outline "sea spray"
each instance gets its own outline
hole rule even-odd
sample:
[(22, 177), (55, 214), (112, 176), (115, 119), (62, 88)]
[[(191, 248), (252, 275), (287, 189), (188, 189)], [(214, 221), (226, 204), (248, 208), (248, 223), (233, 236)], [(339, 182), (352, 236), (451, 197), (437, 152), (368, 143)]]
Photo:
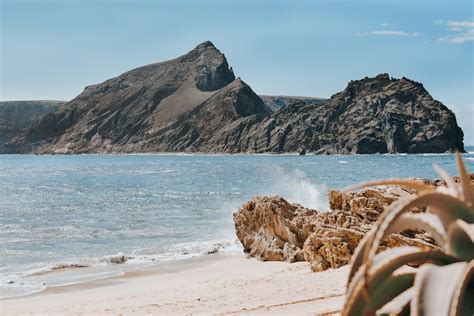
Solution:
[(274, 181), (275, 185), (271, 189), (270, 194), (279, 195), (286, 199), (292, 203), (297, 203), (309, 208), (315, 209), (319, 211), (323, 211), (328, 209), (328, 202), (325, 193), (327, 191), (327, 187), (322, 184), (316, 184), (310, 180), (307, 174), (302, 169), (295, 169), (291, 171), (286, 171), (279, 167), (275, 167), (272, 175), (275, 179)]

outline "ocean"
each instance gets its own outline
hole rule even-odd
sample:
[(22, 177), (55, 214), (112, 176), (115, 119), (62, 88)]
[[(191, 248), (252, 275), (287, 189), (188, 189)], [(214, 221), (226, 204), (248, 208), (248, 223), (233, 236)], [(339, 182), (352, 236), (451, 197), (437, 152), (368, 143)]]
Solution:
[[(135, 155), (74, 155), (70, 156), (0, 155), (0, 297), (5, 298), (26, 295), (42, 291), (47, 288), (84, 282), (121, 275), (128, 271), (157, 267), (177, 261), (217, 253), (240, 253), (242, 249), (235, 236), (232, 215), (241, 205), (255, 195), (280, 195), (289, 200), (320, 211), (328, 210), (326, 193), (330, 189), (338, 189), (362, 181), (398, 177), (437, 178), (431, 165), (438, 164), (455, 176), (457, 172), (453, 154), (320, 156), (274, 155), (218, 155), (139, 154)], [(464, 157), (469, 170), (474, 173), (474, 148), (470, 147)]]

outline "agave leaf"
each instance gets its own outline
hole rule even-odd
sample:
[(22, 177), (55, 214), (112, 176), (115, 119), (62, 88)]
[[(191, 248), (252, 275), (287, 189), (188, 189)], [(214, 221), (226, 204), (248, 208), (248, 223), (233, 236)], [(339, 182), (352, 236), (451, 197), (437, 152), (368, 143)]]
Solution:
[(449, 315), (451, 304), (454, 298), (459, 283), (461, 283), (467, 263), (465, 262), (459, 262), (440, 267), (430, 264), (425, 264), (420, 267), (416, 276), (414, 285), (415, 293), (410, 304), (411, 313), (418, 315)]
[(440, 178), (446, 182), (446, 187), (448, 191), (453, 193), (457, 197), (459, 193), (458, 186), (454, 180), (452, 176), (450, 176), (448, 172), (437, 164), (432, 164), (433, 168), (435, 171), (440, 177)]
[(459, 152), (456, 152), (456, 160), (459, 172), (460, 183), (463, 195), (464, 200), (472, 206), (474, 205), (474, 190), (473, 190), (471, 185), (470, 178), (467, 171), (461, 155)]
[(351, 269), (349, 275), (347, 284), (349, 285), (350, 284), (352, 279), (361, 266), (362, 266), (364, 258), (364, 254), (366, 250), (369, 240), (374, 237), (375, 231), (375, 227), (373, 227), (370, 231), (366, 233), (366, 234), (359, 243), (354, 252), (351, 259)]
[(409, 315), (409, 310), (410, 302), (413, 297), (414, 293), (414, 288), (410, 288), (399, 295), (376, 312), (376, 315)]
[[(443, 224), (446, 229), (451, 222), (456, 219), (461, 219), (467, 221), (465, 222), (474, 223), (474, 207), (468, 205), (455, 197), (449, 195), (443, 194), (438, 193), (438, 195), (434, 194), (429, 197), (428, 196), (423, 199), (426, 206), (430, 206), (430, 210), (438, 215)], [(431, 198), (433, 200), (428, 200)]]
[(415, 273), (407, 273), (396, 275), (392, 274), (392, 275), (380, 284), (375, 284), (375, 288), (371, 289), (371, 293), (373, 293), (370, 298), (370, 302), (367, 304), (363, 304), (363, 309), (362, 315), (373, 314), (377, 310), (389, 302), (400, 294), (413, 286), (415, 277)]
[[(446, 182), (446, 186), (434, 188), (423, 183), (407, 180), (389, 180), (375, 181), (347, 188), (346, 190), (376, 185), (396, 185), (408, 187), (418, 191), (416, 195), (400, 199), (392, 204), (379, 218), (374, 228), (362, 239), (353, 256), (347, 289), (343, 315), (371, 315), (384, 304), (377, 314), (405, 314), (410, 313), (414, 315), (474, 315), (474, 260), (474, 186), (471, 182), (460, 154), (456, 153), (460, 181), (459, 185), (440, 167), (434, 165), (435, 169)], [(421, 229), (431, 233), (433, 237), (447, 252), (423, 251), (416, 247), (401, 247), (393, 248), (377, 254), (380, 243), (387, 235), (407, 229)], [(410, 279), (414, 276), (398, 275), (395, 271), (407, 263), (420, 264), (427, 263), (420, 268), (415, 278), (414, 286), (410, 288)], [(404, 214), (415, 207), (426, 207), (428, 213), (420, 214)], [(471, 260), (470, 263), (458, 261), (462, 260)]]
[(374, 314), (376, 310), (383, 306), (400, 294), (413, 286), (415, 275), (415, 273), (406, 273), (397, 275), (393, 274), (380, 284), (374, 284), (374, 287), (370, 289), (372, 294), (369, 303), (362, 299), (356, 300), (351, 308), (351, 314), (356, 315), (365, 315)]
[(348, 287), (346, 294), (346, 300), (343, 315), (358, 315), (359, 308), (368, 302), (365, 297), (368, 289), (369, 300), (374, 290), (378, 285), (383, 283), (395, 270), (408, 263), (422, 263), (429, 261), (437, 264), (456, 263), (457, 259), (439, 251), (420, 251), (418, 247), (403, 246), (390, 249), (376, 255), (370, 268), (367, 273), (364, 265), (357, 271)]
[(355, 191), (364, 188), (376, 186), (387, 186), (391, 185), (394, 186), (398, 186), (412, 189), (416, 191), (421, 191), (432, 190), (433, 186), (418, 180), (406, 179), (388, 179), (386, 180), (380, 180), (370, 181), (354, 185), (349, 186), (343, 189), (342, 188), (342, 192)]
[(369, 240), (364, 253), (364, 260), (366, 263), (366, 269), (369, 269), (371, 263), (370, 258), (374, 257), (382, 239), (386, 236), (392, 224), (401, 214), (410, 210), (415, 207), (420, 207), (429, 206), (431, 211), (438, 215), (444, 227), (447, 228), (451, 222), (459, 218), (464, 220), (470, 223), (474, 222), (474, 210), (468, 207), (465, 203), (450, 195), (437, 192), (429, 192), (421, 193), (416, 196), (398, 200), (389, 207), (380, 217), (375, 229), (375, 235)]
[(413, 230), (422, 230), (430, 233), (433, 238), (438, 244), (440, 247), (444, 247), (447, 239), (447, 234), (438, 216), (434, 214), (424, 213), (405, 213), (393, 221), (391, 225), (387, 230), (385, 234), (387, 236), (391, 234), (410, 229)]
[(448, 230), (448, 235), (449, 253), (464, 260), (468, 261), (474, 259), (474, 224), (469, 224), (464, 221), (460, 220), (455, 220), (450, 226)]
[[(399, 232), (408, 229), (420, 229), (431, 233), (432, 236), (441, 248), (445, 245), (447, 238), (447, 233), (438, 217), (435, 214), (421, 213), (414, 214), (410, 213), (402, 214), (402, 215), (394, 221), (385, 234), (386, 235)], [(375, 233), (375, 227), (372, 230), (368, 232), (360, 242), (352, 257), (351, 264), (351, 269), (349, 274), (348, 283), (350, 283), (354, 275), (362, 264), (365, 250), (369, 240)]]
[(474, 300), (471, 299), (474, 297), (474, 261), (470, 261), (468, 265), (464, 268), (463, 274), (460, 278), (461, 282), (460, 281), (455, 292), (451, 307), (450, 315), (474, 315)]

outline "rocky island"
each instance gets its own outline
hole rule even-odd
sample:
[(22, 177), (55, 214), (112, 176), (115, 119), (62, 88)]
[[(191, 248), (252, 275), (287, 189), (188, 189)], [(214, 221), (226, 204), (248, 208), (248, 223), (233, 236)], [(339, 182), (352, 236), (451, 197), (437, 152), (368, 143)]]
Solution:
[(60, 154), (158, 152), (249, 153), (278, 153), (291, 152), (327, 154), (418, 153), (437, 153), (457, 150), (464, 151), (463, 134), (452, 111), (438, 101), (434, 100), (421, 84), (406, 78), (395, 79), (386, 74), (349, 82), (346, 88), (327, 99), (264, 97), (265, 102), (243, 81), (235, 76), (225, 57), (210, 41), (200, 44), (187, 54), (172, 60), (137, 68), (99, 84), (86, 87), (82, 93), (56, 111), (48, 113), (32, 123), (30, 127), (15, 134), (0, 149), (4, 153), (53, 153)]

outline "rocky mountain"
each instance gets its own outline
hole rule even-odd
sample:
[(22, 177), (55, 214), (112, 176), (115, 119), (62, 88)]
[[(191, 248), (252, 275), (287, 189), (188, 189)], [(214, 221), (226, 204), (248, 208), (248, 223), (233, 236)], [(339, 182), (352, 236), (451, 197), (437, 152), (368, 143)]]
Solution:
[(221, 152), (230, 153), (247, 152), (251, 153), (272, 152), (277, 153), (303, 151), (315, 153), (396, 153), (443, 152), (458, 149), (463, 151), (463, 134), (456, 122), (454, 114), (441, 103), (433, 99), (421, 84), (405, 78), (394, 79), (385, 74), (350, 82), (344, 90), (334, 95), (328, 100), (321, 100), (316, 103), (299, 100), (274, 111), (240, 79), (236, 78), (225, 57), (211, 42), (204, 42), (188, 53), (173, 60), (149, 65), (135, 69), (99, 84), (86, 87), (82, 93), (56, 112), (48, 114), (33, 124), (31, 128), (12, 139), (4, 148), (3, 152), (68, 153), (119, 152)]
[(343, 91), (334, 95), (326, 102), (316, 105), (300, 102), (287, 106), (272, 114), (263, 121), (253, 125), (247, 124), (242, 128), (242, 124), (229, 134), (240, 134), (239, 144), (251, 144), (251, 148), (245, 148), (244, 151), (294, 152), (304, 148), (308, 152), (335, 154), (408, 153), (418, 153), (429, 152), (436, 153), (456, 150), (464, 151), (463, 142), (463, 133), (457, 124), (454, 113), (440, 102), (433, 99), (421, 84), (406, 78), (398, 79), (390, 78), (388, 74), (381, 74), (373, 78), (351, 81)]
[(60, 111), (46, 115), (30, 129), (12, 141), (9, 147), (9, 151), (49, 153), (118, 152), (182, 151), (199, 151), (215, 134), (220, 129), (232, 122), (250, 116), (265, 116), (271, 112), (256, 94), (241, 79), (236, 79), (223, 54), (210, 42), (204, 42), (188, 53), (176, 59), (149, 65), (132, 70), (100, 84), (86, 87), (82, 93), (63, 107)]
[(0, 101), (0, 146), (22, 131), (32, 126), (32, 123), (46, 114), (54, 112), (60, 109), (67, 101), (60, 101), (46, 100), (44, 101)]
[(326, 101), (328, 99), (313, 97), (291, 96), (277, 96), (263, 95), (259, 95), (259, 96), (268, 108), (269, 107), (272, 111), (276, 111), (282, 108), (295, 103), (316, 104), (320, 104)]

